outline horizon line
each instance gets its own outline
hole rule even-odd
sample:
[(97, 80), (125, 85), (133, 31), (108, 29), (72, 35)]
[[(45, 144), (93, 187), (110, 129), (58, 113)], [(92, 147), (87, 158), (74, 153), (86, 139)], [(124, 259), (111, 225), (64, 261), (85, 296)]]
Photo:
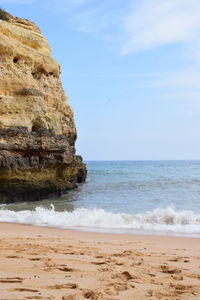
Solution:
[(117, 161), (200, 161), (200, 157), (199, 159), (87, 159), (82, 161), (87, 162), (93, 162), (100, 161), (98, 162), (106, 161), (104, 162), (110, 161), (114, 161), (112, 162)]

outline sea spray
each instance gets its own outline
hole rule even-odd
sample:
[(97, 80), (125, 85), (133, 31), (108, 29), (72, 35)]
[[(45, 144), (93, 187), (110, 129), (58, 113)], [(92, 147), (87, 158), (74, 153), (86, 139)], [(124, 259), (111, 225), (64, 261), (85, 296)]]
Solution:
[(11, 210), (6, 206), (2, 206), (0, 210), (0, 222), (10, 222), (22, 224), (28, 224), (61, 228), (73, 228), (86, 229), (90, 231), (108, 231), (109, 228), (113, 232), (118, 232), (118, 229), (123, 229), (123, 232), (130, 232), (136, 230), (145, 231), (146, 233), (151, 232), (177, 233), (196, 234), (200, 236), (200, 214), (196, 214), (191, 211), (186, 210), (178, 211), (173, 207), (160, 208), (156, 208), (151, 211), (136, 214), (114, 213), (100, 209), (94, 209), (78, 208), (71, 212), (67, 211), (59, 212), (61, 211), (56, 211), (52, 204), (49, 209), (40, 206), (35, 208), (34, 210), (27, 210), (15, 211)]

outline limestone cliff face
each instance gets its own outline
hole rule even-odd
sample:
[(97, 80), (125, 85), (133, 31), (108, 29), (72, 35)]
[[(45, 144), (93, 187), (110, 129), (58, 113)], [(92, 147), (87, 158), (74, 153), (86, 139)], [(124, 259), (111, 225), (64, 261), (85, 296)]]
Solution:
[(84, 181), (86, 176), (86, 168), (80, 156), (76, 156), (74, 145), (76, 138), (76, 131), (73, 116), (73, 112), (69, 105), (60, 80), (60, 68), (56, 61), (51, 57), (51, 51), (47, 41), (41, 34), (39, 28), (33, 23), (27, 20), (21, 19), (8, 15), (9, 21), (0, 20), (0, 202), (6, 202), (18, 200), (41, 199), (53, 194), (59, 195), (64, 191), (76, 187), (77, 183)]

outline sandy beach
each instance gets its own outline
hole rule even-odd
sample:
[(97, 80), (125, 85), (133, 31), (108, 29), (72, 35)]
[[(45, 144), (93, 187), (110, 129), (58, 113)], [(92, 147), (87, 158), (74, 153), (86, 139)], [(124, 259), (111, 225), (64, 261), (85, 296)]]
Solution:
[(200, 299), (200, 240), (196, 238), (185, 238), (161, 236), (126, 235), (93, 233), (51, 228), (37, 227), (6, 223), (0, 223), (0, 300), (23, 299), (58, 299), (62, 300), (101, 299), (110, 299), (114, 300), (121, 299), (162, 299), (166, 300), (193, 299)]

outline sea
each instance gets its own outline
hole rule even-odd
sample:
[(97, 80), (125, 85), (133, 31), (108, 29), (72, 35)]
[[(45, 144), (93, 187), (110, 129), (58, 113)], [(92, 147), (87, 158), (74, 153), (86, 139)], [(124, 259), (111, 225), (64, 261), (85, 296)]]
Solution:
[(24, 224), (88, 231), (100, 232), (154, 235), (160, 235), (200, 237), (200, 161), (87, 161), (88, 174), (86, 182), (60, 198), (31, 202), (27, 201), (22, 203), (0, 205), (0, 222), (10, 222)]

